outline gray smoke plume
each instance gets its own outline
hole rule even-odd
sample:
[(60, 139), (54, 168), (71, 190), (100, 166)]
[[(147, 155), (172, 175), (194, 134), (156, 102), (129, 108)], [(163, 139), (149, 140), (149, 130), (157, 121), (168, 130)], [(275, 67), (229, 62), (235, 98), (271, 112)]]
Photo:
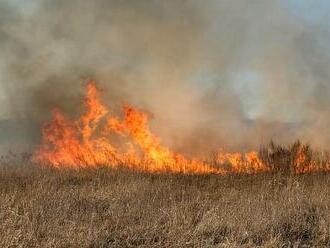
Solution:
[[(152, 114), (152, 128), (165, 143), (178, 150), (190, 153), (209, 151), (222, 147), (230, 149), (251, 149), (271, 139), (286, 142), (299, 138), (316, 145), (326, 147), (330, 140), (326, 132), (329, 123), (330, 93), (329, 51), (326, 47), (329, 43), (329, 27), (310, 23), (296, 15), (284, 1), (241, 0), (237, 1), (221, 0), (217, 1), (183, 0), (168, 1), (154, 0), (125, 1), (121, 0), (54, 0), (16, 1), (0, 0), (0, 113), (3, 119), (30, 124), (24, 125), (29, 138), (37, 143), (40, 124), (50, 117), (50, 109), (56, 105), (71, 117), (79, 111), (84, 82), (91, 78), (96, 80), (104, 91), (103, 99), (114, 113), (122, 103), (130, 103)], [(4, 143), (8, 136), (4, 127), (0, 136)]]

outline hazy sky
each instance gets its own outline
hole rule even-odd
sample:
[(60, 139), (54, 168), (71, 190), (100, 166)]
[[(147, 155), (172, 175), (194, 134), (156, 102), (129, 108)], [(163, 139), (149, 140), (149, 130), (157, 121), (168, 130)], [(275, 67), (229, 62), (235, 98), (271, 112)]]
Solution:
[[(326, 0), (236, 0), (175, 0), (171, 1), (155, 0), (128, 1), (114, 0), (79, 1), (49, 0), (0, 0), (0, 114), (0, 118), (20, 118), (43, 119), (51, 105), (58, 105), (68, 111), (76, 110), (77, 97), (81, 92), (81, 80), (87, 77), (95, 77), (108, 91), (105, 98), (133, 103), (149, 111), (169, 126), (172, 119), (178, 130), (194, 132), (203, 123), (221, 133), (221, 129), (239, 129), (240, 121), (250, 119), (272, 122), (291, 122), (312, 123), (307, 130), (300, 130), (297, 135), (326, 129), (330, 122), (330, 10), (330, 2)], [(188, 129), (186, 123), (194, 123)]]
[[(300, 116), (296, 113), (302, 110), (298, 99), (284, 99), (283, 104), (274, 102), (268, 103), (269, 98), (273, 97), (273, 86), (266, 81), (271, 80), (265, 71), (269, 69), (258, 65), (265, 60), (280, 59), (275, 56), (261, 50), (268, 49), (269, 44), (276, 49), (286, 50), (295, 45), (295, 39), (303, 39), (306, 32), (306, 40), (312, 39), (322, 50), (323, 59), (329, 59), (329, 48), (330, 2), (326, 0), (276, 0), (267, 2), (274, 2), (274, 9), (266, 7), (263, 11), (262, 1), (241, 1), (241, 7), (231, 6), (230, 1), (220, 1), (212, 6), (218, 7), (220, 16), (223, 8), (238, 8), (233, 12), (233, 16), (228, 17), (228, 23), (246, 19), (248, 23), (245, 27), (249, 30), (239, 30), (235, 32), (244, 32), (244, 40), (237, 50), (232, 52), (239, 62), (228, 61), (229, 66), (236, 67), (229, 72), (220, 67), (219, 70), (207, 68), (207, 62), (205, 68), (201, 68), (196, 75), (192, 75), (192, 81), (197, 81), (200, 85), (216, 84), (223, 80), (231, 81), (234, 90), (240, 96), (237, 100), (241, 102), (245, 113), (248, 118), (254, 118), (264, 115), (268, 111), (276, 111), (275, 116), (285, 120), (297, 120)], [(206, 34), (207, 39), (212, 39), (211, 43), (216, 43), (220, 46), (223, 39), (221, 36), (232, 35), (233, 30), (228, 30), (221, 22), (227, 19), (212, 13), (206, 28), (210, 35)], [(20, 21), (29, 21), (29, 16), (37, 15), (39, 4), (45, 1), (34, 0), (29, 1), (19, 0), (0, 0), (16, 9), (19, 15), (27, 16)], [(0, 113), (2, 117), (10, 116), (6, 102), (6, 91), (1, 89), (0, 101), (4, 104), (0, 104)], [(3, 76), (6, 72), (8, 60), (5, 53), (0, 59), (0, 87), (7, 78)], [(289, 91), (289, 97), (295, 90), (285, 85), (281, 89), (279, 84), (280, 95)], [(297, 73), (301, 70), (301, 65), (290, 64), (291, 69)], [(272, 37), (274, 33), (266, 29), (279, 29), (275, 34), (281, 37)], [(315, 80), (313, 72), (309, 71), (306, 76)], [(306, 94), (310, 94), (308, 83), (303, 83), (306, 88)], [(292, 77), (292, 84), (298, 84), (297, 78)], [(274, 68), (281, 70), (276, 73), (287, 73), (280, 68)], [(298, 32), (300, 36), (290, 34), (290, 32)], [(249, 19), (249, 15), (255, 15), (255, 17)], [(211, 1), (205, 1), (206, 5)], [(268, 13), (262, 13), (265, 9)], [(59, 58), (55, 55), (54, 60)], [(289, 77), (283, 80), (290, 80)], [(285, 27), (287, 21), (288, 28)], [(238, 39), (243, 38), (238, 35)], [(285, 55), (285, 50), (281, 55)]]

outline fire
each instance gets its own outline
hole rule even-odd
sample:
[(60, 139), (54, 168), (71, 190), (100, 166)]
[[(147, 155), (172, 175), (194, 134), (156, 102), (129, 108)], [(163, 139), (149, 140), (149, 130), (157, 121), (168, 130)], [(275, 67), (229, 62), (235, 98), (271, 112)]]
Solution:
[[(39, 163), (56, 167), (71, 167), (75, 168), (95, 166), (109, 166), (114, 167), (123, 166), (145, 171), (156, 172), (195, 173), (224, 173), (221, 169), (212, 167), (205, 163), (194, 159), (187, 159), (183, 155), (177, 154), (164, 147), (159, 140), (150, 130), (148, 126), (148, 117), (146, 113), (137, 110), (131, 106), (123, 106), (124, 115), (123, 120), (117, 118), (109, 115), (109, 111), (101, 102), (99, 96), (99, 91), (93, 81), (87, 83), (87, 92), (84, 101), (85, 113), (76, 121), (68, 119), (58, 110), (53, 110), (53, 119), (43, 127), (42, 136), (42, 143), (33, 156), (33, 161)], [(122, 151), (114, 146), (110, 141), (111, 134), (116, 134), (124, 137), (130, 140), (127, 145), (126, 151)], [(105, 125), (101, 125), (102, 120), (105, 120)]]
[(263, 163), (259, 157), (257, 152), (254, 151), (243, 154), (244, 153), (226, 153), (222, 151), (221, 151), (217, 154), (216, 161), (219, 164), (226, 164), (230, 166), (229, 170), (233, 173), (244, 173), (251, 174), (261, 172), (265, 172), (269, 170), (267, 166)]
[(42, 134), (42, 143), (40, 147), (35, 153), (32, 159), (40, 163), (49, 164), (58, 167), (65, 166), (76, 167), (95, 166), (101, 164), (108, 164), (117, 165), (120, 160), (119, 155), (114, 147), (103, 137), (94, 138), (93, 134), (97, 128), (100, 121), (107, 113), (106, 109), (101, 103), (98, 98), (98, 92), (94, 83), (91, 82), (87, 84), (87, 94), (84, 100), (86, 111), (76, 122), (68, 119), (57, 109), (53, 110), (53, 119), (44, 126)]
[[(297, 174), (318, 171), (330, 170), (329, 162), (323, 162), (323, 167), (318, 166), (322, 163), (313, 159), (309, 147), (296, 143), (291, 150), (273, 146), (274, 150), (265, 152), (266, 159), (262, 159), (259, 153), (254, 151), (246, 153), (230, 153), (219, 150), (213, 162), (195, 158), (189, 159), (182, 155), (172, 151), (161, 143), (160, 139), (152, 133), (149, 127), (149, 115), (129, 105), (123, 106), (123, 118), (111, 116), (110, 112), (100, 99), (100, 92), (94, 81), (89, 81), (86, 85), (86, 95), (83, 102), (84, 108), (83, 114), (76, 120), (68, 119), (59, 109), (54, 109), (52, 120), (44, 125), (42, 131), (42, 140), (41, 144), (32, 156), (32, 160), (39, 164), (60, 168), (77, 168), (103, 166), (115, 168), (123, 167), (141, 171), (154, 172), (163, 172), (197, 174), (221, 174), (236, 173), (253, 174), (272, 170), (277, 162), (276, 158), (283, 156), (290, 162), (292, 171)], [(115, 143), (114, 137), (125, 140), (122, 144)]]

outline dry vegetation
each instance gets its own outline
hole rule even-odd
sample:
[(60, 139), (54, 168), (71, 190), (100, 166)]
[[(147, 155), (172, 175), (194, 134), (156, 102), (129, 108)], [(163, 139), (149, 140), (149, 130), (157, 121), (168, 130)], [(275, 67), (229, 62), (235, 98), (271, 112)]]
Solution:
[(330, 174), (324, 173), (297, 175), (291, 175), (280, 170), (275, 173), (267, 173), (255, 175), (233, 175), (227, 176), (207, 175), (203, 176), (191, 175), (170, 175), (150, 174), (127, 171), (117, 171), (105, 168), (87, 169), (76, 171), (62, 171), (38, 168), (26, 162), (17, 164), (3, 162), (0, 172), (0, 247), (253, 247), (257, 246), (266, 247), (330, 247)]

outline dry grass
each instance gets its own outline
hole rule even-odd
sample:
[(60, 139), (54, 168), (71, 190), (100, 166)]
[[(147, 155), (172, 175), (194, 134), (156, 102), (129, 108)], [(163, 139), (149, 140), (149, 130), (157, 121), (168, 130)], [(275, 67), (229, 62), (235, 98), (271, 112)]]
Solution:
[(116, 171), (104, 168), (75, 171), (57, 171), (37, 168), (32, 165), (19, 166), (3, 165), (0, 170), (0, 247), (253, 247), (314, 246), (321, 247), (330, 245), (330, 174), (320, 174), (293, 176), (286, 176), (282, 174), (271, 174), (224, 176), (155, 175), (124, 171)]

